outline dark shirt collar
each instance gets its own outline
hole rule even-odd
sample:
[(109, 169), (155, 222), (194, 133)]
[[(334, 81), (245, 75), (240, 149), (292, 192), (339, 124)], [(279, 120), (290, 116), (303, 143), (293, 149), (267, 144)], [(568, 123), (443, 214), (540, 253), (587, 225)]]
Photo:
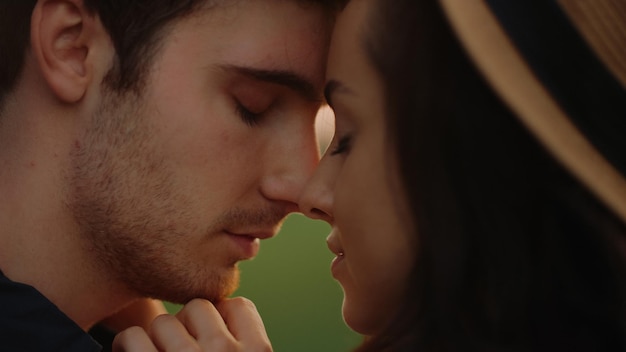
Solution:
[(37, 290), (31, 286), (11, 281), (0, 270), (0, 351), (63, 351), (98, 352), (103, 348), (83, 330)]

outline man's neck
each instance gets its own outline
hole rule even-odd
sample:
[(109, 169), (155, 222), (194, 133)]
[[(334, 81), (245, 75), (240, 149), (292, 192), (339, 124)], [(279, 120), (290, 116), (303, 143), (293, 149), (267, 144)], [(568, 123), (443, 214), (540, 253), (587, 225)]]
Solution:
[[(0, 259), (0, 268), (9, 279), (33, 286), (86, 331), (94, 324), (110, 315), (134, 299), (128, 292), (110, 279), (92, 263), (93, 258), (88, 258), (89, 251), (78, 239), (77, 234), (53, 209), (63, 208), (61, 204), (54, 205), (41, 202), (33, 204), (26, 201), (12, 198), (10, 202), (6, 202), (7, 198), (3, 198), (0, 207)], [(6, 194), (4, 189), (1, 194)]]
[[(29, 123), (28, 118), (20, 119), (5, 115), (0, 130), (0, 268), (9, 279), (33, 286), (85, 330), (137, 298), (117, 283), (99, 266), (85, 241), (81, 238), (76, 222), (65, 204), (65, 171), (68, 167), (72, 136), (67, 136), (55, 131), (61, 119), (53, 120), (47, 127)], [(30, 116), (37, 116), (38, 111), (30, 111)]]

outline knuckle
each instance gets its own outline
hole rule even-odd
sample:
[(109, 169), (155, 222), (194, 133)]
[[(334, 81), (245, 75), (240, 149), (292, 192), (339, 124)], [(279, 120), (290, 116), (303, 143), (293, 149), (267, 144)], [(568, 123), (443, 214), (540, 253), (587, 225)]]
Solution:
[(149, 329), (151, 336), (159, 331), (162, 331), (172, 326), (172, 324), (176, 324), (177, 323), (177, 319), (173, 316), (169, 314), (164, 314), (157, 316), (152, 322)]
[(192, 345), (190, 344), (191, 345), (181, 346), (175, 350), (181, 352), (202, 352), (202, 348), (199, 346), (195, 344)]
[(157, 316), (153, 321), (152, 326), (159, 326), (165, 324), (171, 323), (174, 319), (175, 321), (175, 317), (169, 314), (164, 314)]
[(273, 352), (273, 348), (272, 348), (271, 344), (267, 343), (267, 344), (259, 346), (258, 346), (253, 350), (256, 352)]
[(232, 352), (239, 352), (244, 351), (238, 347), (240, 347), (237, 341), (236, 342), (233, 338), (224, 337), (220, 338), (216, 338), (212, 340), (206, 351), (211, 351)]
[(182, 346), (178, 346), (175, 350), (175, 351), (180, 352), (202, 352), (202, 351), (201, 347), (195, 344), (187, 344), (189, 345)]
[(177, 341), (177, 343), (170, 345), (164, 349), (165, 351), (186, 352), (201, 352), (203, 351), (199, 344), (195, 340), (191, 339), (189, 340), (181, 340)]
[(123, 343), (132, 339), (137, 336), (139, 336), (142, 332), (143, 334), (143, 329), (135, 326), (122, 331), (117, 334), (114, 338), (114, 342), (117, 343)]
[(255, 311), (257, 310), (256, 305), (250, 299), (243, 297), (236, 297), (229, 300), (229, 303), (240, 308), (244, 308), (249, 309)]
[(137, 326), (133, 326), (122, 331), (117, 334), (114, 338), (111, 345), (111, 350), (115, 352), (121, 352), (125, 351), (132, 346), (138, 341), (140, 341), (143, 337), (148, 335), (143, 328)]
[(205, 299), (196, 298), (188, 302), (183, 309), (193, 310), (200, 309), (211, 309), (215, 306), (209, 301)]

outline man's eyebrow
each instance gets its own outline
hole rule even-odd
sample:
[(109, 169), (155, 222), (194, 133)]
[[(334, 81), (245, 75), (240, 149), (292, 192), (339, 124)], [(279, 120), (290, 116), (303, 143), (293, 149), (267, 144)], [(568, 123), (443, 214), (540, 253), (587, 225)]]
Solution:
[(324, 91), (324, 96), (327, 103), (332, 109), (333, 103), (332, 101), (333, 97), (337, 92), (346, 93), (352, 94), (353, 92), (341, 82), (336, 80), (329, 80), (326, 84)]
[(263, 69), (243, 66), (231, 65), (222, 65), (219, 67), (226, 71), (235, 72), (238, 74), (249, 77), (256, 80), (280, 85), (294, 91), (309, 101), (320, 102), (322, 99), (318, 91), (313, 83), (305, 77), (294, 72), (285, 70)]

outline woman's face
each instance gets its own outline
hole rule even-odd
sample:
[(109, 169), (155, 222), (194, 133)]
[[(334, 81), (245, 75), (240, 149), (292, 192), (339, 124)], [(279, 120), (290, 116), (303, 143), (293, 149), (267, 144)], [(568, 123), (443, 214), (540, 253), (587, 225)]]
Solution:
[(326, 96), (336, 115), (335, 135), (316, 172), (309, 182), (300, 200), (301, 211), (310, 217), (327, 220), (334, 228), (327, 240), (330, 250), (337, 255), (332, 264), (332, 273), (344, 289), (343, 315), (346, 322), (355, 331), (368, 335), (379, 332), (400, 307), (413, 260), (411, 233), (400, 217), (405, 201), (399, 189), (399, 179), (393, 147), (387, 141), (383, 90), (380, 79), (365, 55), (363, 35), (371, 0), (353, 0), (339, 17), (332, 40), (327, 73)]

